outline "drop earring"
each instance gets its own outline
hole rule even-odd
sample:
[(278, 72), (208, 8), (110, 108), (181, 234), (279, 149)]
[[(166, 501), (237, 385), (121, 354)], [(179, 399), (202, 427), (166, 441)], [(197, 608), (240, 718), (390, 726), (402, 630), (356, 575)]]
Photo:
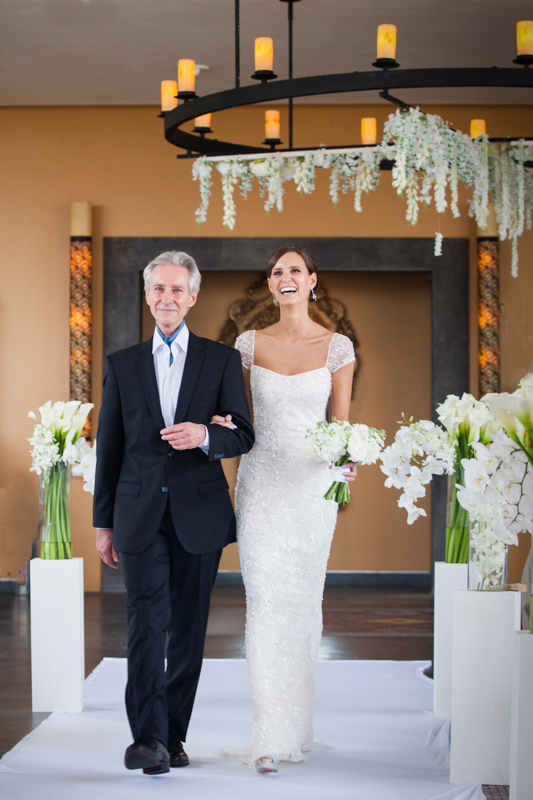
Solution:
[(272, 296), (272, 301), (275, 306), (277, 306), (279, 304), (278, 301), (275, 296), (273, 292), (271, 292)]
[(311, 290), (311, 297), (313, 301), (315, 301), (317, 300), (317, 296), (315, 292), (314, 287)]

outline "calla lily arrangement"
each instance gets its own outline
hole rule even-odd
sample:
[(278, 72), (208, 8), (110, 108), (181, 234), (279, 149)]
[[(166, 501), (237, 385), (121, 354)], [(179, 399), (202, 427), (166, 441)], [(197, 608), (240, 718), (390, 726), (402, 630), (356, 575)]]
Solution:
[(33, 436), (28, 440), (31, 445), (32, 464), (30, 471), (35, 471), (40, 478), (40, 497), (43, 508), (43, 518), (40, 525), (41, 557), (45, 559), (59, 559), (72, 558), (72, 547), (67, 480), (67, 471), (70, 464), (73, 474), (84, 476), (84, 490), (93, 492), (96, 457), (96, 442), (92, 449), (81, 435), (89, 413), (93, 407), (92, 403), (82, 404), (78, 401), (60, 402), (53, 403), (49, 401), (39, 408), (40, 422), (34, 412), (30, 411), (28, 415), (34, 421)]
[(474, 444), (479, 443), (488, 444), (496, 432), (496, 428), (493, 415), (484, 403), (475, 399), (471, 394), (463, 393), (461, 398), (450, 394), (444, 402), (437, 407), (438, 418), (447, 431), (450, 442), (454, 449), (453, 479), (448, 504), (448, 515), (446, 531), (445, 562), (450, 563), (467, 563), (469, 538), (468, 527), (468, 513), (461, 505), (457, 497), (458, 487), (464, 485), (464, 464), (475, 455)]
[(82, 404), (78, 401), (60, 402), (53, 403), (49, 401), (38, 409), (41, 419), (39, 423), (34, 412), (28, 412), (28, 416), (35, 421), (33, 436), (28, 440), (32, 446), (32, 466), (29, 471), (35, 471), (38, 475), (42, 475), (43, 470), (60, 462), (69, 463), (75, 463), (78, 451), (76, 445), (80, 437), (89, 413), (93, 407), (92, 403)]
[(518, 533), (525, 531), (533, 534), (533, 373), (529, 373), (521, 380), (515, 393), (494, 393), (485, 395), (483, 400), (500, 429), (490, 444), (474, 444), (475, 457), (463, 462), (464, 474), (463, 485), (457, 487), (457, 500), (467, 512), (474, 524), (471, 536), (471, 542), (478, 571), (480, 589), (497, 581), (502, 568), (507, 546), (518, 544)]

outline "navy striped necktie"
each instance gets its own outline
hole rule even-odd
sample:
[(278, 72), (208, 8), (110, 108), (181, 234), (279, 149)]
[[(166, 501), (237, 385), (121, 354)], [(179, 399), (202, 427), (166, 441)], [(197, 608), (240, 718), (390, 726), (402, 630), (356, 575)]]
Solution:
[(168, 345), (170, 353), (170, 365), (172, 365), (174, 358), (171, 347), (172, 342), (174, 341), (183, 327), (185, 323), (183, 320), (179, 327), (168, 337), (163, 334), (156, 324), (156, 328), (163, 341)]

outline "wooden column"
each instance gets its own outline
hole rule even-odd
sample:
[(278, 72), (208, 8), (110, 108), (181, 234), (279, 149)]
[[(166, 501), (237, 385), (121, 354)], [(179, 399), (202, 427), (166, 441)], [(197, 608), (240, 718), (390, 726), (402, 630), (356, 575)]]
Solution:
[(479, 342), (478, 352), (479, 374), (479, 386), (480, 396), (490, 392), (500, 392), (500, 354), (499, 321), (500, 308), (499, 293), (499, 243), (497, 223), (492, 203), (486, 228), (478, 229), (477, 246), (478, 280), (478, 320)]
[[(71, 206), (70, 268), (70, 399), (84, 403), (91, 402), (92, 386), (91, 376), (92, 356), (92, 297), (91, 284), (92, 262), (92, 241), (91, 204), (87, 202), (74, 202)], [(91, 440), (91, 416), (90, 414), (82, 434), (86, 439)]]

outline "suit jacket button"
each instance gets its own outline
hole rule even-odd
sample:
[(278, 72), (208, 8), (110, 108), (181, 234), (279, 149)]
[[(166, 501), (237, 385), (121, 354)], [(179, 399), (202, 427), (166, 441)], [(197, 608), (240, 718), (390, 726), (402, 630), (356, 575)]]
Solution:
[(167, 486), (163, 486), (162, 488), (161, 486), (161, 491), (164, 493), (168, 493), (169, 490)]

